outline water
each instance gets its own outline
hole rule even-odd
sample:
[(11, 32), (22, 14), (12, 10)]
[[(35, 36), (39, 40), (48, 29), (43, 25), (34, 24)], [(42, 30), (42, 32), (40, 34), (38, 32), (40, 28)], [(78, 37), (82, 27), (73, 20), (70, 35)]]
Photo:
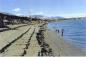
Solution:
[(81, 50), (86, 51), (86, 20), (84, 19), (80, 20), (68, 20), (63, 22), (51, 23), (48, 24), (48, 28), (53, 29), (60, 29), (58, 30), (64, 29), (64, 36), (63, 36), (65, 40), (66, 40), (73, 43), (75, 46), (80, 48)]

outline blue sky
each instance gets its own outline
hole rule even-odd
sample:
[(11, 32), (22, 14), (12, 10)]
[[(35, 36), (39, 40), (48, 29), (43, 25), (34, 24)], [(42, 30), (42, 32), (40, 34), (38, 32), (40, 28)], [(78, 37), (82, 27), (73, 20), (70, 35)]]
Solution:
[(31, 15), (37, 14), (38, 16), (39, 14), (47, 16), (57, 16), (70, 17), (85, 16), (86, 16), (86, 0), (0, 0), (0, 12), (4, 12), (20, 15), (28, 15), (26, 16)]

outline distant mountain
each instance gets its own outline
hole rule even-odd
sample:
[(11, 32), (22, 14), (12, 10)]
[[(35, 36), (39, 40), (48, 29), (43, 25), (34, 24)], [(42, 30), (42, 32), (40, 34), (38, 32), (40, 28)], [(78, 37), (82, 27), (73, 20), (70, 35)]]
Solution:
[(35, 18), (36, 17), (37, 18), (44, 17), (41, 15), (30, 15), (30, 17)]
[(34, 18), (43, 19), (61, 19), (65, 17), (56, 16), (53, 16), (49, 17), (41, 15), (31, 15), (30, 17)]
[(61, 19), (65, 17), (55, 16), (53, 17), (49, 17), (52, 19)]
[(49, 17), (41, 15), (40, 15), (32, 15), (29, 17), (41, 19), (45, 19)]

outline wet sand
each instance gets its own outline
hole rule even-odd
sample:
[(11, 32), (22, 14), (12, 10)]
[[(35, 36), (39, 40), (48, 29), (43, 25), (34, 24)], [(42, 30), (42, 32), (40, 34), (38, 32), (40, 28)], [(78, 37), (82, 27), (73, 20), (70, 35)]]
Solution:
[(47, 31), (46, 29), (45, 36), (45, 41), (49, 44), (52, 49), (55, 56), (86, 56), (86, 53), (82, 51), (78, 48), (72, 45), (72, 43), (69, 43), (64, 40), (63, 37), (56, 33), (56, 32), (49, 29)]

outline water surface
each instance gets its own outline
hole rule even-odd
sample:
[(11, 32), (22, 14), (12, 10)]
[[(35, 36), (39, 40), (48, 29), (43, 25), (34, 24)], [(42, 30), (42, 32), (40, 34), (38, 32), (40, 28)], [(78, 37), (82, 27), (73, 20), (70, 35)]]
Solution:
[(77, 47), (84, 51), (86, 51), (86, 20), (84, 19), (80, 19), (82, 20), (69, 20), (60, 22), (50, 23), (48, 24), (48, 28), (53, 29), (59, 29), (60, 31), (60, 35), (61, 33), (61, 29), (64, 29), (64, 36), (63, 36), (65, 40), (71, 42)]

